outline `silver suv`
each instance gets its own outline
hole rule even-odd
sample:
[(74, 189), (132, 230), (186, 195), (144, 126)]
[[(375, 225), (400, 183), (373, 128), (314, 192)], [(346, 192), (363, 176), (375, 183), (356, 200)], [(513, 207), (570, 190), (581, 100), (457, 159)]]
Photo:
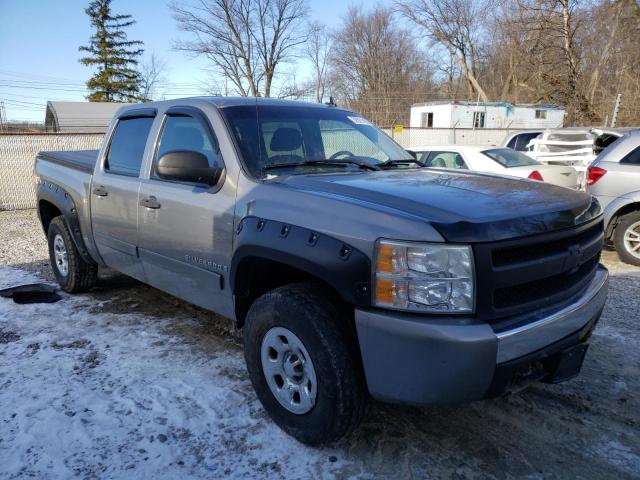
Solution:
[(634, 130), (621, 137), (599, 155), (588, 169), (588, 191), (596, 196), (604, 209), (606, 233), (606, 239), (615, 246), (621, 261), (640, 266), (640, 130)]

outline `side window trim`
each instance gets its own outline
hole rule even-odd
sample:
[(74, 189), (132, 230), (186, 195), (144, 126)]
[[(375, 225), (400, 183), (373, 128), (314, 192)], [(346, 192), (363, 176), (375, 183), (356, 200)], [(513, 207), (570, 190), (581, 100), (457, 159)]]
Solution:
[(111, 131), (110, 134), (105, 152), (102, 159), (101, 171), (105, 174), (123, 176), (133, 178), (140, 178), (142, 171), (142, 166), (144, 163), (144, 154), (146, 150), (146, 144), (148, 140), (148, 135), (152, 132), (152, 127), (150, 128), (145, 144), (140, 162), (140, 167), (137, 174), (114, 171), (107, 168), (109, 156), (112, 147), (113, 141), (118, 129), (118, 127), (123, 120), (128, 120), (138, 118), (155, 118), (157, 112), (155, 108), (140, 108), (136, 109), (128, 110), (117, 116), (115, 125)]
[[(158, 130), (153, 148), (151, 165), (149, 173), (149, 180), (154, 181), (186, 186), (202, 188), (214, 192), (218, 191), (224, 180), (226, 168), (218, 139), (210, 122), (205, 113), (197, 107), (189, 106), (174, 106), (167, 109), (163, 114), (162, 122)], [(217, 186), (212, 186), (202, 183), (182, 181), (161, 178), (155, 174), (158, 157), (158, 153), (168, 118), (172, 116), (188, 116), (194, 118), (202, 123), (212, 145), (218, 153), (218, 160), (223, 171)]]

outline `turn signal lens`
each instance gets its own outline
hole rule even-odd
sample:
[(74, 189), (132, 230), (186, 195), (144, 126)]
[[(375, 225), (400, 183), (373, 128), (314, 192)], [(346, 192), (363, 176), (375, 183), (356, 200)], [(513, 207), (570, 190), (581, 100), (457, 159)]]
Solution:
[(529, 174), (528, 178), (533, 180), (540, 181), (544, 181), (544, 180), (540, 172), (536, 170), (534, 170)]
[(378, 251), (377, 264), (377, 271), (381, 272), (390, 273), (393, 271), (393, 247), (389, 245), (381, 245)]
[(377, 303), (390, 304), (394, 304), (393, 297), (393, 292), (394, 288), (393, 281), (388, 279), (380, 279), (376, 282), (375, 289), (375, 300)]

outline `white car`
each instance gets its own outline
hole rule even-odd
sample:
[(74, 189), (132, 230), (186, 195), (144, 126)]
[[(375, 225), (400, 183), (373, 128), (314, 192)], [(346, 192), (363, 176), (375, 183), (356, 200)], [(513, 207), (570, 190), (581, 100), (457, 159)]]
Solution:
[(433, 168), (456, 169), (463, 169), (526, 178), (550, 183), (573, 189), (579, 188), (578, 173), (572, 166), (543, 164), (518, 151), (503, 147), (472, 146), (450, 145), (448, 146), (432, 146), (411, 148), (419, 162), (426, 167)]

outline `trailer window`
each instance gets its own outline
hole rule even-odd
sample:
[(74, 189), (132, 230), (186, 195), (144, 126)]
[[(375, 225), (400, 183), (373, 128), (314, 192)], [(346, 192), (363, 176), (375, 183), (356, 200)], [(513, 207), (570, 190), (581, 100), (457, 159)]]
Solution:
[(424, 128), (433, 128), (433, 124), (434, 114), (433, 112), (423, 112), (421, 115), (421, 127)]

